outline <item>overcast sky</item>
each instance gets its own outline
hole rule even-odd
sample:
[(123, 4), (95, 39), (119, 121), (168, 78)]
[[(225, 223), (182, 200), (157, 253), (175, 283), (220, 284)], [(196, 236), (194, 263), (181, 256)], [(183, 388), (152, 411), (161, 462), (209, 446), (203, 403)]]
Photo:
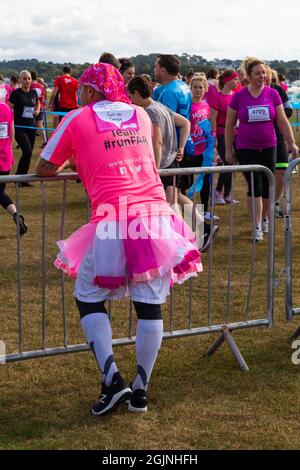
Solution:
[(241, 59), (248, 55), (255, 55), (265, 59), (300, 59), (300, 0), (201, 0), (150, 0), (146, 2), (139, 0), (62, 0), (41, 1), (29, 0), (5, 2), (1, 0), (0, 33), (0, 60), (8, 60), (18, 58), (35, 58), (47, 61), (80, 63), (87, 62), (95, 62), (103, 51), (113, 52), (118, 57), (153, 53), (190, 53), (200, 55), (208, 59), (217, 58)]

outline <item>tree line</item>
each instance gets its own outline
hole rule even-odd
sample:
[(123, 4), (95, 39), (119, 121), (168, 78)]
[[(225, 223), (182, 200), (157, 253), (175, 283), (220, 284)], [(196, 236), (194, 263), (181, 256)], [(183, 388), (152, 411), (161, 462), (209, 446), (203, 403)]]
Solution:
[[(55, 77), (62, 73), (62, 68), (65, 64), (71, 66), (75, 77), (79, 78), (83, 71), (91, 64), (87, 63), (81, 64), (68, 63), (62, 64), (58, 63), (41, 61), (37, 59), (15, 59), (17, 60), (0, 61), (0, 71), (5, 77), (9, 77), (13, 74), (17, 74), (23, 69), (34, 70), (41, 76), (51, 85), (54, 81)], [(201, 56), (184, 53), (178, 56), (181, 61), (181, 72), (183, 76), (192, 68), (196, 72), (202, 71), (206, 72), (212, 67), (220, 69), (231, 68), (237, 69), (241, 65), (241, 60), (220, 59), (216, 58), (209, 61)], [(272, 60), (267, 62), (271, 67), (282, 73), (291, 81), (300, 79), (300, 62), (297, 60), (286, 61), (278, 60)], [(157, 54), (152, 53), (148, 55), (138, 55), (130, 58), (135, 65), (137, 74), (145, 73), (153, 76), (153, 70)]]

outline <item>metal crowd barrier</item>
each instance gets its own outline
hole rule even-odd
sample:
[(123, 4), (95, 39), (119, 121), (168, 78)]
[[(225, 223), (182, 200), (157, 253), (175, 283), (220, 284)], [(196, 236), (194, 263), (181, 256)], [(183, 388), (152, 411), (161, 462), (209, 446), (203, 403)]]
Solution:
[[(296, 166), (300, 164), (300, 158), (299, 158), (292, 161), (285, 173), (284, 187), (285, 187), (284, 195), (285, 211), (285, 266), (286, 288), (286, 317), (287, 321), (292, 321), (295, 316), (300, 315), (300, 307), (295, 307), (293, 303), (293, 261), (292, 238), (293, 227), (292, 214), (292, 178), (293, 170), (295, 170)], [(292, 337), (298, 337), (300, 334), (300, 327), (295, 333)]]
[[(192, 307), (196, 288), (202, 287), (202, 274), (188, 281), (187, 312), (183, 327), (175, 328), (177, 306), (172, 288), (169, 300), (169, 319), (164, 318), (165, 331), (163, 339), (169, 339), (208, 334), (220, 334), (207, 353), (209, 357), (226, 341), (241, 370), (247, 371), (248, 367), (232, 336), (233, 331), (261, 327), (273, 327), (274, 281), (274, 217), (275, 183), (274, 175), (264, 166), (225, 166), (223, 167), (195, 168), (176, 170), (160, 170), (160, 176), (172, 176), (175, 187), (175, 177), (179, 175), (193, 175), (194, 183), (199, 173), (215, 176), (222, 173), (231, 173), (232, 183), (232, 198), (235, 194), (235, 175), (244, 172), (251, 173), (251, 184), (254, 188), (254, 172), (262, 172), (268, 177), (270, 190), (269, 205), (269, 227), (268, 244), (264, 243), (267, 262), (265, 304), (260, 318), (250, 319), (250, 305), (253, 300), (253, 296), (257, 247), (255, 240), (246, 242), (246, 246), (249, 251), (249, 270), (246, 277), (247, 291), (243, 308), (239, 307), (238, 318), (233, 318), (232, 298), (235, 287), (233, 283), (233, 266), (234, 214), (237, 209), (232, 203), (230, 207), (229, 233), (227, 251), (227, 275), (224, 304), (224, 314), (221, 319), (215, 320), (219, 313), (213, 310), (212, 295), (216, 287), (213, 282), (214, 266), (214, 242), (211, 243), (208, 252), (204, 268), (207, 274), (208, 289), (202, 297), (207, 297), (207, 311), (204, 315), (203, 325), (199, 322), (195, 326), (195, 318), (199, 313), (198, 295), (196, 309)], [(18, 329), (17, 334), (18, 352), (6, 351), (6, 355), (0, 355), (0, 362), (10, 362), (90, 350), (86, 343), (71, 343), (69, 339), (65, 286), (65, 275), (61, 272), (56, 275), (60, 277), (62, 334), (63, 341), (54, 347), (47, 346), (47, 337), (49, 319), (46, 314), (48, 299), (55, 301), (47, 291), (47, 279), (56, 271), (53, 265), (54, 257), (47, 261), (48, 253), (52, 246), (47, 245), (47, 217), (46, 188), (50, 182), (63, 184), (62, 199), (60, 206), (60, 233), (56, 239), (65, 237), (65, 223), (67, 211), (67, 187), (79, 177), (75, 173), (46, 178), (39, 178), (32, 175), (22, 176), (0, 176), (0, 183), (14, 183), (16, 187), (16, 206), (20, 208), (20, 183), (29, 182), (40, 186), (42, 215), (41, 232), (41, 252), (40, 256), (41, 278), (41, 302), (37, 309), (41, 312), (40, 348), (26, 350), (24, 346), (24, 298), (27, 294), (22, 287), (22, 273), (21, 242), (18, 230), (16, 247), (17, 253), (17, 303)], [(135, 340), (133, 333), (133, 311), (131, 301), (128, 307), (128, 335), (113, 340), (113, 346), (134, 344)], [(253, 234), (255, 229), (255, 206), (253, 197), (252, 204)], [(255, 298), (255, 311), (262, 306), (262, 299)], [(213, 215), (215, 210), (214, 190), (211, 210)], [(178, 286), (181, 298), (185, 286)], [(112, 318), (112, 304), (109, 302), (109, 313)], [(76, 326), (80, 330), (78, 313)], [(196, 194), (194, 193), (193, 203), (195, 208)], [(212, 231), (215, 221), (211, 221)], [(25, 236), (30, 236), (30, 230)], [(222, 293), (218, 290), (218, 297)]]

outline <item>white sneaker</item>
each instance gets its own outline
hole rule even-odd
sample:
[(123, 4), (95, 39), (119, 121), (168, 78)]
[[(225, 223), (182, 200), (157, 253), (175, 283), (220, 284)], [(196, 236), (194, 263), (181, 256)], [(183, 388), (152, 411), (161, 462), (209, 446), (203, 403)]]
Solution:
[(204, 219), (208, 221), (212, 221), (212, 219), (215, 221), (219, 220), (220, 218), (216, 215), (215, 214), (212, 218), (212, 215), (210, 212), (204, 212)]
[(235, 205), (239, 204), (239, 201), (234, 199), (230, 196), (227, 196), (225, 199), (225, 203), (227, 204), (231, 204)]
[(256, 227), (255, 232), (255, 236), (254, 234), (255, 240), (255, 242), (259, 242), (263, 241), (263, 234), (262, 230), (258, 227)]
[(220, 192), (216, 190), (215, 193), (215, 204), (220, 205), (224, 205), (226, 204), (223, 196)]
[(284, 212), (282, 208), (281, 207), (279, 202), (276, 202), (275, 207), (275, 214), (276, 218), (284, 218)]
[(269, 221), (267, 216), (264, 220), (263, 218), (262, 225), (262, 232), (264, 233), (268, 233), (269, 231)]

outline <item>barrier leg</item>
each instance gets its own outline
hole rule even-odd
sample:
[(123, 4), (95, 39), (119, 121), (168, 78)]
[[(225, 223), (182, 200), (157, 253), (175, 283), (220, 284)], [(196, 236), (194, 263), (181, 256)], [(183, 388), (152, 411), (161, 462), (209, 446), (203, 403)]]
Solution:
[(291, 339), (293, 340), (297, 339), (300, 335), (300, 327), (299, 327), (292, 336)]
[(209, 350), (208, 349), (207, 356), (210, 357), (211, 357), (223, 343), (225, 341), (225, 337), (223, 333), (215, 340), (215, 341)]
[[(222, 333), (213, 344), (209, 350), (207, 354), (209, 356), (213, 355), (216, 351), (222, 344), (226, 339), (226, 341), (239, 367), (242, 372), (246, 372), (250, 371), (245, 361), (230, 332), (230, 331), (227, 326), (224, 326)], [(300, 330), (299, 333), (300, 335)]]

